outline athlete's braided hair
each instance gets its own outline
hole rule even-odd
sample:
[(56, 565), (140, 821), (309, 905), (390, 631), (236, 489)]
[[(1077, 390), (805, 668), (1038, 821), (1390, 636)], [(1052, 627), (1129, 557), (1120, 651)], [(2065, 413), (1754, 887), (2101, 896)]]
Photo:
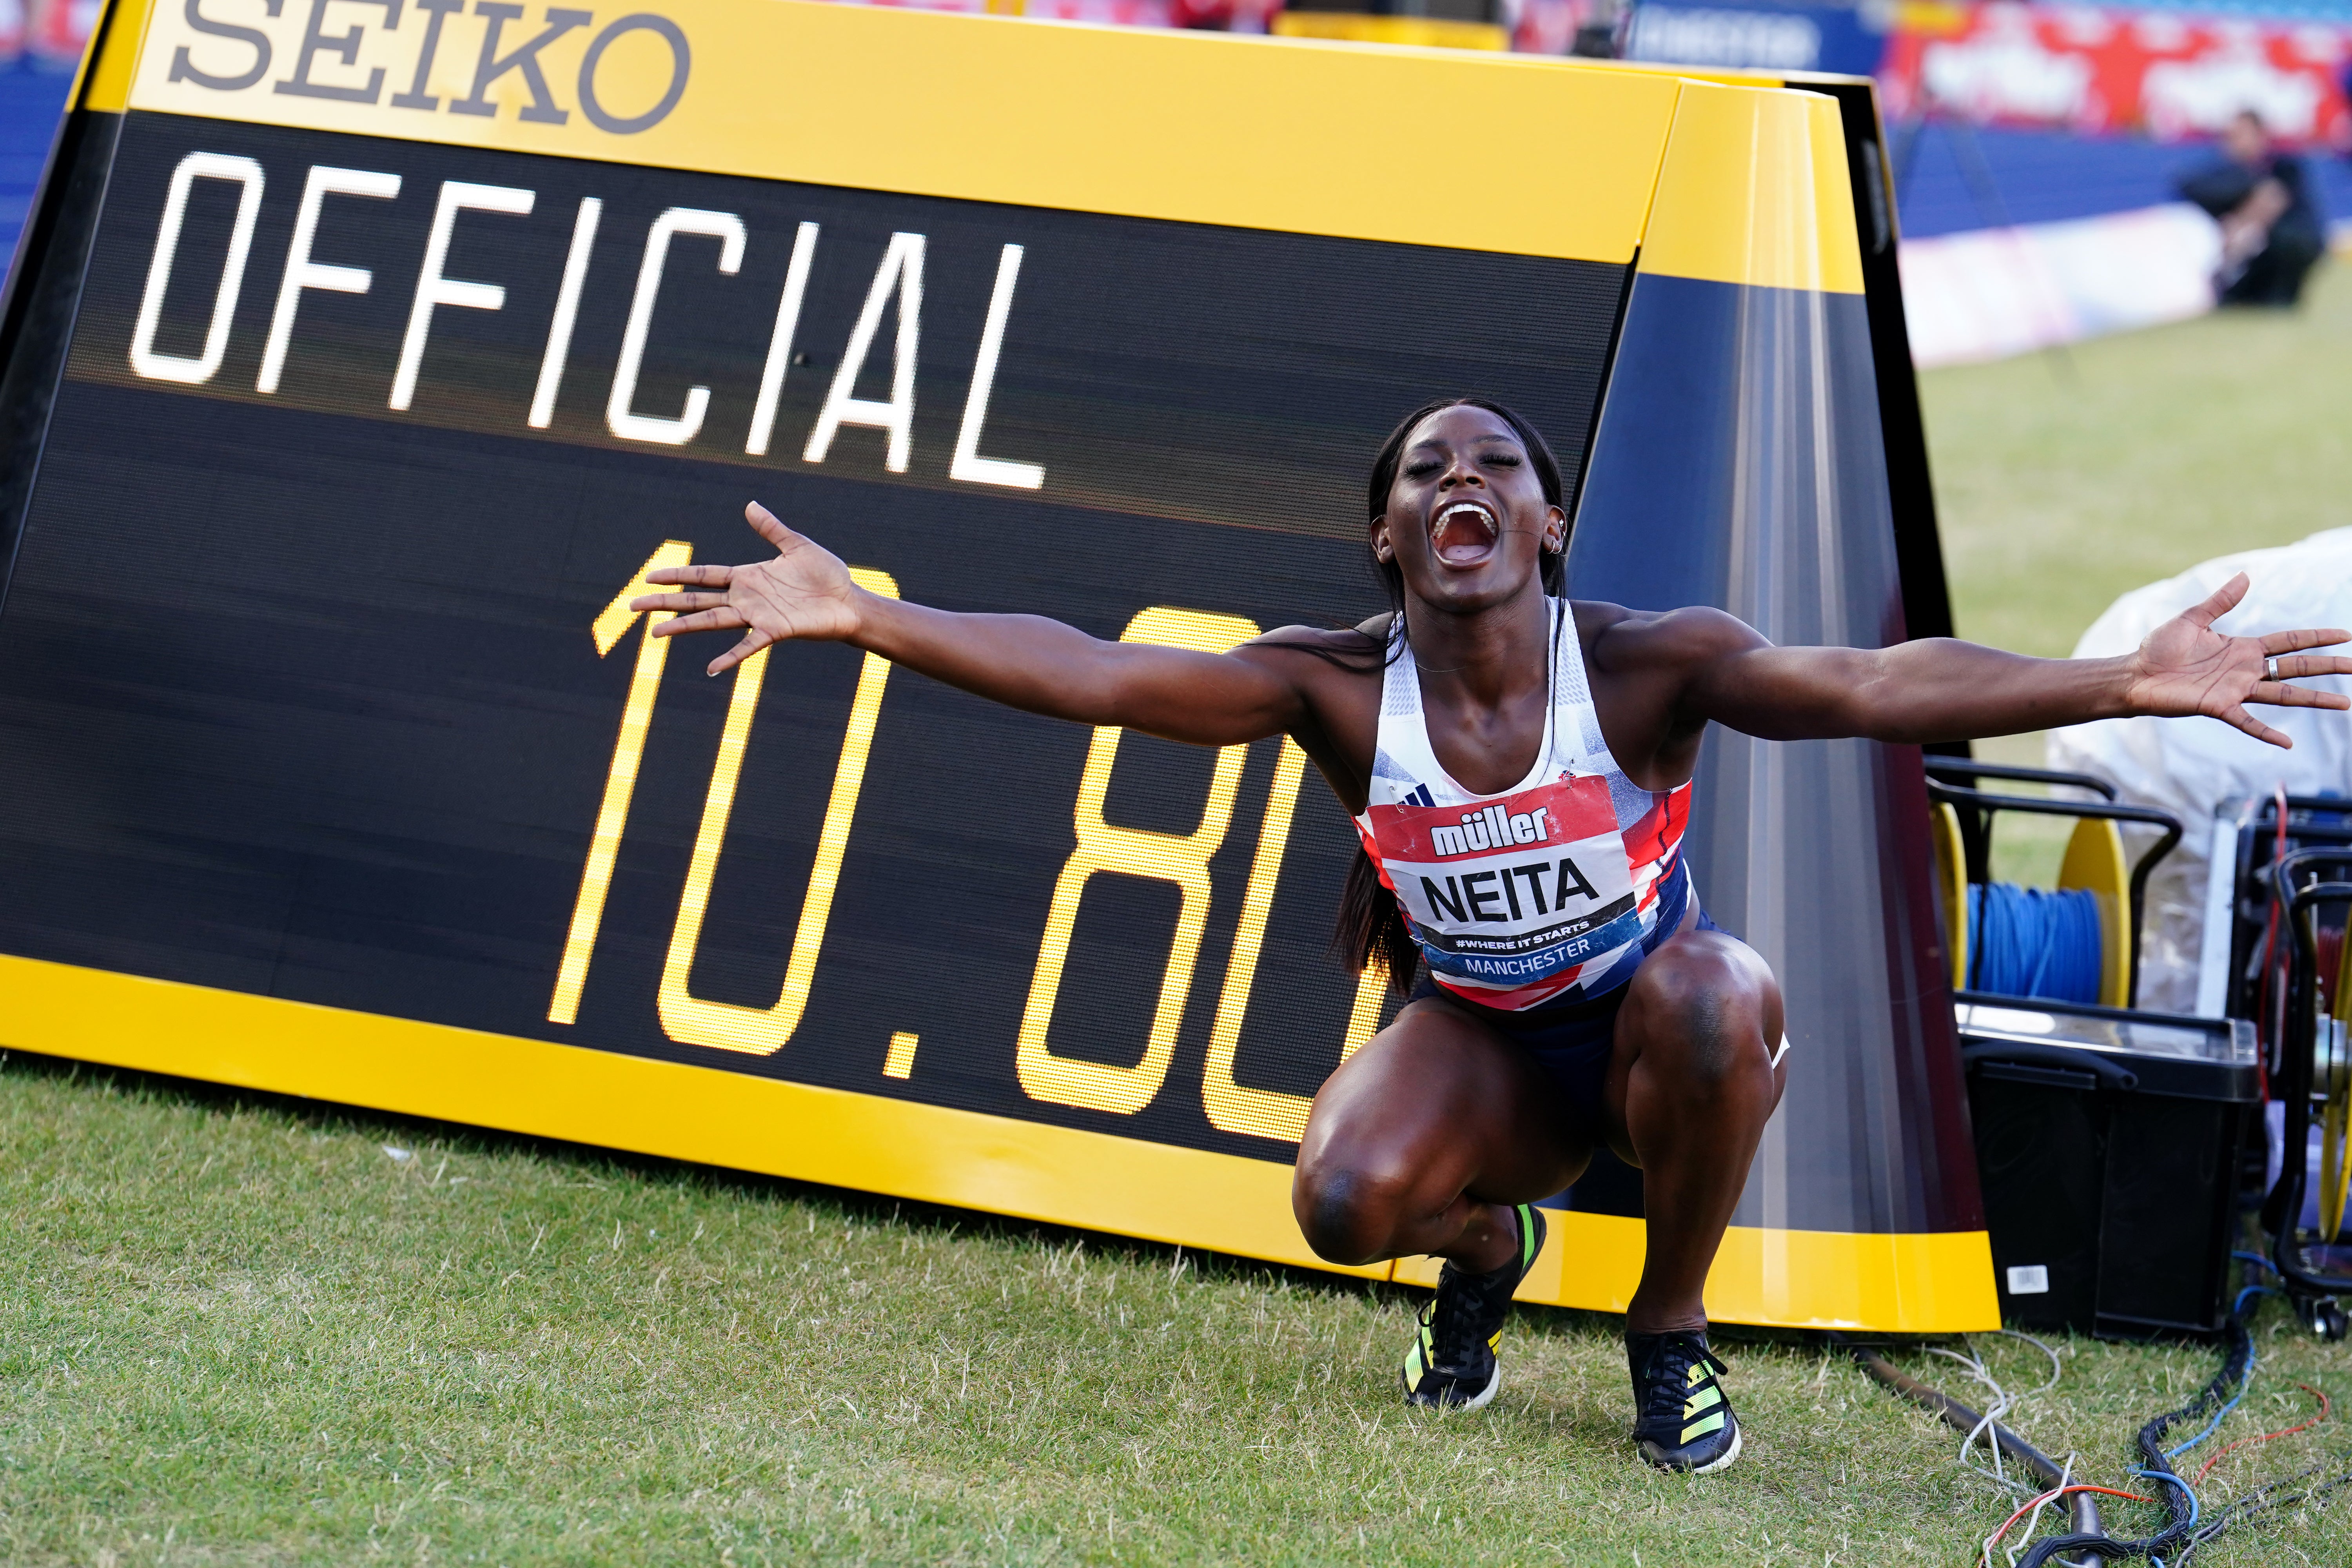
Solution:
[[(1360, 842), (1346, 880), (1334, 928), (1333, 949), (1350, 972), (1360, 973), (1368, 963), (1380, 963), (1400, 994), (1410, 989), (1419, 954), (1399, 906)], [(1431, 402), (1407, 415), (1388, 436), (1375, 458), (1368, 487), (1368, 522), (1385, 514), (1407, 439), (1421, 422), (1449, 407), (1467, 405), (1488, 411), (1508, 424), (1525, 447), (1548, 503), (1565, 509), (1564, 489), (1557, 459), (1541, 433), (1519, 414), (1496, 401), (1476, 396), (1459, 396)], [(1405, 600), (1402, 570), (1393, 559), (1384, 562), (1370, 553), (1367, 552), (1396, 616), (1402, 617)], [(1564, 539), (1561, 552), (1544, 552), (1538, 571), (1545, 594), (1554, 597), (1564, 596)]]

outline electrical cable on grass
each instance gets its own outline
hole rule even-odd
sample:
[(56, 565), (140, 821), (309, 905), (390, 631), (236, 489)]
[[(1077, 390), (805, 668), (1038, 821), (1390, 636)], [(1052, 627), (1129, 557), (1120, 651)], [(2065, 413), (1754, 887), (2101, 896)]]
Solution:
[[(2063, 1373), (2063, 1364), (2057, 1353), (2043, 1342), (2016, 1331), (1998, 1330), (1997, 1333), (2032, 1344), (2051, 1360), (2052, 1374), (2042, 1384), (2023, 1394), (2011, 1394), (1993, 1377), (1971, 1342), (1963, 1336), (1967, 1355), (1937, 1347), (1929, 1347), (1930, 1352), (1956, 1362), (1994, 1396), (1974, 1426), (1964, 1436), (1958, 1458), (1964, 1467), (2018, 1494), (2029, 1493), (2034, 1489), (2007, 1476), (2001, 1461), (2002, 1444), (1990, 1435), (1998, 1429), (2000, 1419), (2021, 1402), (2053, 1389)], [(1973, 1446), (1983, 1436), (1993, 1464), (1990, 1469), (1972, 1458)]]
[(1973, 1447), (1979, 1436), (1997, 1426), (2012, 1403), (2011, 1395), (1994, 1379), (1973, 1352), (1967, 1356), (1937, 1347), (1929, 1347), (1929, 1352), (1960, 1363), (1974, 1381), (1986, 1387), (1993, 1396), (1976, 1423), (1963, 1436), (1958, 1457), (1961, 1465), (2013, 1491), (2030, 1494), (2032, 1489), (2007, 1477), (2001, 1463), (2000, 1447), (1997, 1441), (1991, 1444), (1991, 1468), (1988, 1470), (1971, 1458)]
[[(2130, 1472), (2160, 1483), (2153, 1497), (2073, 1481), (2074, 1456), (2062, 1468), (2005, 1426), (1988, 1421), (1960, 1403), (1902, 1374), (1874, 1350), (1832, 1335), (1874, 1379), (1937, 1413), (1972, 1441), (1989, 1428), (1996, 1458), (2003, 1449), (2055, 1485), (2021, 1504), (1980, 1545), (1978, 1568), (1993, 1568), (1991, 1552), (2021, 1517), (2032, 1516), (2023, 1534), (2007, 1549), (2011, 1568), (2044, 1568), (2063, 1554), (2110, 1560), (2146, 1556), (2156, 1568), (2188, 1568), (2202, 1547), (2225, 1531), (2297, 1503), (2311, 1504), (2352, 1486), (2350, 1468), (2297, 1493), (2282, 1490), (2322, 1473), (2325, 1464), (2267, 1483), (2208, 1516), (2193, 1485), (2172, 1471), (2168, 1459), (2203, 1441), (2246, 1394), (2256, 1356), (2245, 1310), (2259, 1296), (2284, 1294), (2266, 1286), (2240, 1290), (2224, 1327), (2227, 1340), (2221, 1368), (2189, 1404), (2144, 1424), (2136, 1438), (2147, 1466)], [(2078, 1532), (2032, 1543), (2043, 1507), (2053, 1500), (2089, 1492), (2146, 1502), (2161, 1501), (2169, 1521), (2165, 1529), (2143, 1540), (2120, 1540), (2105, 1533), (2087, 1498), (2076, 1510)], [(2231, 1444), (2213, 1455), (2197, 1475), (2200, 1483), (2229, 1452), (2305, 1431), (2328, 1418), (2331, 1404), (2323, 1391), (2297, 1384), (2320, 1402), (2320, 1415), (2302, 1424)], [(2008, 1405), (2015, 1404), (1964, 1338), (1969, 1353), (1937, 1352), (1961, 1364)], [(2171, 1428), (2205, 1415), (2219, 1404), (2221, 1408), (2195, 1436), (2168, 1451), (2160, 1446)], [(2059, 1365), (2055, 1352), (2028, 1334), (2000, 1331), (2034, 1344)], [(2021, 1563), (2016, 1554), (2032, 1544)]]
[[(2038, 1531), (2044, 1510), (2049, 1503), (2067, 1495), (2077, 1457), (2070, 1452), (2065, 1461), (2058, 1486), (2030, 1505), (2032, 1511), (2017, 1542), (2005, 1548), (2009, 1564), (2014, 1568), (2020, 1552), (2026, 1549)], [(1991, 1568), (1990, 1551), (1991, 1544), (2017, 1518), (2013, 1512), (1994, 1535), (1988, 1538), (1982, 1568)]]
[(2233, 1259), (2260, 1267), (2275, 1277), (2280, 1274), (2274, 1261), (2252, 1252), (2244, 1250), (2234, 1250), (2230, 1254)]
[[(2052, 1489), (2018, 1508), (1983, 1543), (1983, 1560), (1989, 1566), (1990, 1551), (2016, 1521), (2031, 1510), (2037, 1514), (2042, 1506), (2063, 1496), (2086, 1492), (2108, 1495), (2137, 1502), (2148, 1502), (2155, 1500), (2141, 1494), (2097, 1485), (2077, 1483)], [(2016, 1561), (2012, 1551), (2011, 1561)]]
[[(1932, 1412), (1952, 1428), (1967, 1435), (1981, 1423), (1978, 1412), (1955, 1398), (1915, 1380), (1887, 1362), (1875, 1347), (1851, 1341), (1832, 1331), (1828, 1342), (1846, 1350), (1869, 1377), (1907, 1400)], [(2105, 1541), (2096, 1504), (2083, 1486), (2067, 1482), (2074, 1460), (2065, 1468), (2007, 1426), (1996, 1424), (1990, 1430), (1991, 1443), (2051, 1486), (2070, 1485), (2074, 1500), (2068, 1510), (2078, 1536)], [(2000, 1330), (2003, 1334), (2024, 1339), (2056, 1360), (2054, 1352), (2031, 1336)], [(2062, 1563), (2060, 1568), (2076, 1568), (2074, 1563)]]
[(2176, 1488), (2188, 1500), (2189, 1507), (2189, 1527), (2194, 1527), (2198, 1521), (2200, 1510), (2200, 1500), (2189, 1483), (2168, 1470), (2154, 1470), (2135, 1468), (2127, 1472), (2133, 1476), (2166, 1482)]
[(2328, 1419), (2331, 1406), (2328, 1395), (2306, 1384), (2298, 1382), (2295, 1386), (2310, 1394), (2318, 1401), (2319, 1408), (2316, 1415), (2299, 1425), (2238, 1440), (2226, 1446), (2209, 1458), (2196, 1477), (2199, 1484), (2228, 1455), (2240, 1449), (2306, 1431)]
[[(2211, 1516), (2191, 1530), (2178, 1554), (2171, 1559), (2171, 1568), (2188, 1568), (2203, 1547), (2222, 1533), (2297, 1502), (2314, 1502), (2352, 1484), (2352, 1469), (2339, 1473), (2304, 1492), (2278, 1495), (2282, 1489), (2319, 1474), (2326, 1466), (2322, 1464), (2263, 1483), (2239, 1499), (2214, 1510)], [(2305, 1431), (2328, 1418), (2332, 1403), (2324, 1392), (2300, 1382), (2296, 1384), (2319, 1401), (2319, 1415), (2301, 1424), (2234, 1442), (2211, 1456), (2197, 1474), (2200, 1483), (2224, 1457), (2237, 1449)], [(2242, 1314), (2248, 1300), (2262, 1295), (2286, 1296), (2267, 1287), (2248, 1287), (2238, 1295), (2231, 1321), (2233, 1327), (2244, 1325)]]
[[(2249, 1335), (2249, 1345), (2243, 1376), (2237, 1390), (2200, 1431), (2186, 1441), (2166, 1451), (2166, 1459), (2176, 1458), (2210, 1437), (2242, 1400), (2250, 1388), (2257, 1362)], [(2237, 1294), (2231, 1309), (2231, 1319), (2237, 1319), (2250, 1299), (2265, 1295), (2287, 1299), (2284, 1292), (2266, 1286), (2247, 1286)]]
[(2149, 1537), (2131, 1541), (2081, 1532), (2037, 1542), (2018, 1568), (2042, 1568), (2061, 1553), (2088, 1552), (2107, 1560), (2159, 1554), (2195, 1536), (2200, 1507), (2187, 1483), (2173, 1473), (2162, 1442), (2173, 1426), (2202, 1417), (2230, 1398), (2230, 1390), (2246, 1382), (2253, 1354), (2252, 1336), (2245, 1319), (2233, 1312), (2226, 1321), (2227, 1344), (2221, 1367), (2187, 1405), (2149, 1420), (2139, 1430), (2136, 1440), (2146, 1464), (2131, 1472), (2167, 1483), (2156, 1492), (2169, 1520), (2165, 1528)]
[[(2067, 1496), (2091, 1492), (2126, 1498), (2135, 1500), (2148, 1500), (2135, 1494), (2071, 1480), (2078, 1456), (2069, 1453), (2059, 1485), (2025, 1506), (2032, 1510), (2017, 1540), (2004, 1548), (2010, 1568), (2016, 1568), (2020, 1553), (2029, 1549), (2046, 1506)], [(1990, 1549), (2026, 1509), (2021, 1508), (1987, 1539), (1982, 1568), (1990, 1568)]]
[[(2200, 1431), (2186, 1441), (2166, 1451), (2165, 1458), (2168, 1461), (2181, 1455), (2210, 1436), (2242, 1400), (2250, 1387), (2255, 1368), (2256, 1359), (2249, 1334), (2246, 1360), (2243, 1374), (2237, 1390)], [(2248, 1297), (2261, 1293), (2280, 1294), (2264, 1287), (2250, 1287), (2241, 1292), (2232, 1307), (2231, 1317), (2235, 1321)], [(2195, 1510), (2192, 1497), (2192, 1515)]]
[(2316, 1502), (2352, 1485), (2352, 1469), (2342, 1471), (2303, 1492), (2276, 1495), (2281, 1489), (2319, 1474), (2326, 1467), (2321, 1464), (2268, 1482), (2222, 1510), (2193, 1534), (2186, 1546), (2172, 1562), (2173, 1568), (2187, 1568), (2203, 1546), (2227, 1531), (2268, 1513), (2273, 1513), (2294, 1504)]

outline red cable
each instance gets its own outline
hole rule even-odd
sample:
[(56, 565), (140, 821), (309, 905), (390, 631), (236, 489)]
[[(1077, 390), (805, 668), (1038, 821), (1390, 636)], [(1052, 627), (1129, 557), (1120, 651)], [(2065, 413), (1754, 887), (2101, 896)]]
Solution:
[[(2263, 980), (2258, 992), (2257, 1005), (2263, 1020), (2267, 1022), (2273, 1011), (2269, 1004), (2272, 989), (2272, 952), (2277, 916), (2273, 906), (2263, 935), (2262, 962)], [(2257, 1058), (2258, 1096), (2260, 1103), (2266, 1106), (2272, 1101), (2268, 1076), (2269, 1041), (2259, 1041)]]
[(2214, 1453), (2197, 1474), (2196, 1483), (2201, 1485), (2206, 1476), (2224, 1457), (2239, 1448), (2267, 1442), (2272, 1439), (2304, 1432), (2329, 1418), (2330, 1402), (2326, 1394), (2305, 1384), (2297, 1383), (2296, 1386), (2314, 1395), (2320, 1402), (2318, 1414), (2303, 1424), (2237, 1441)]
[[(2283, 1060), (2285, 998), (2284, 987), (2277, 988), (2275, 1008), (2273, 1005), (2275, 975), (2273, 963), (2281, 909), (2274, 892), (2270, 900), (2263, 942), (2261, 966), (2262, 981), (2256, 997), (2265, 1040), (2257, 1058), (2258, 1094), (2263, 1104), (2272, 1100), (2268, 1080), (2268, 1058), (2273, 1048), (2281, 1052)], [(2288, 805), (2283, 780), (2274, 785), (2273, 801), (2276, 814), (2273, 863), (2273, 868), (2286, 854)]]
[(2084, 1484), (2073, 1484), (2043, 1494), (2021, 1506), (1986, 1542), (1984, 1550), (1988, 1552), (2017, 1521), (2032, 1510), (2054, 1499), (2079, 1492), (2095, 1492), (2146, 1503), (2154, 1500), (2141, 1495), (2102, 1486)]

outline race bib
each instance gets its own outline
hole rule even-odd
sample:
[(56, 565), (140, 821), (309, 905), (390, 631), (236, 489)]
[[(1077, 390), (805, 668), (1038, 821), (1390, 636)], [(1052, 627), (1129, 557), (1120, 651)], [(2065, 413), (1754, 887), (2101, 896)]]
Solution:
[(1382, 865), (1434, 974), (1513, 987), (1547, 981), (1640, 938), (1642, 931), (1628, 858), (1606, 781), (1596, 775), (1563, 775), (1557, 780), (1473, 807), (1376, 804), (1368, 813)]

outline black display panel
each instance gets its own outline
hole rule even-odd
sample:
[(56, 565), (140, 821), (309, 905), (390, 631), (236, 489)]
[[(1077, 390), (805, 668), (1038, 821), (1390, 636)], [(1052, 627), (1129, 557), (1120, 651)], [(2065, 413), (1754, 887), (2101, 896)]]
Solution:
[[(893, 672), (878, 684), (852, 648), (788, 645), (768, 660), (722, 839), (703, 832), (738, 677), (701, 677), (720, 642), (675, 644), (661, 675), (572, 1022), (551, 1020), (644, 637), (628, 624), (601, 658), (590, 626), (667, 541), (701, 561), (749, 560), (762, 547), (738, 519), (752, 498), (909, 598), (953, 609), (1034, 611), (1112, 638), (1154, 606), (1273, 626), (1352, 621), (1382, 606), (1362, 561), (1362, 480), (1377, 440), (1408, 406), (1465, 390), (1503, 397), (1545, 429), (1573, 478), (1598, 402), (1624, 268), (894, 195), (134, 113), (125, 123), (0, 631), (0, 948), (22, 955), (675, 1060), (1281, 1161), (1288, 1145), (1211, 1124), (1202, 1079), (1284, 760), (1278, 742), (1247, 749), (1224, 827), (1141, 876), (1108, 869), (1085, 879), (1046, 1031), (1057, 1058), (1136, 1067), (1165, 987), (1183, 992), (1168, 1070), (1131, 1112), (1036, 1098), (1014, 1068), (1095, 736)], [(1335, 1065), (1357, 987), (1324, 951), (1351, 833), (1312, 771), (1298, 791), (1233, 1058), (1239, 1084), (1306, 1096)], [(804, 1005), (782, 1047), (762, 1056), (675, 1038), (659, 1003), (699, 834), (718, 849), (683, 990), (695, 1002), (767, 1010), (785, 985), (847, 738), (870, 721), (870, 741)], [(1129, 734), (1118, 744), (1101, 820), (1179, 838), (1201, 833), (1218, 755)], [(885, 428), (845, 422), (816, 463), (807, 444), (880, 273), (892, 268), (849, 412), (869, 419), (911, 381), (902, 472)], [(1011, 246), (1020, 247), (974, 457), (1043, 468), (1036, 489), (955, 478), (975, 373)], [(808, 266), (765, 453), (747, 453), (797, 244)], [(567, 352), (543, 428), (531, 424), (568, 269), (580, 277)], [(281, 308), (289, 248), (308, 206), (311, 285)], [(910, 379), (893, 374), (915, 252), (921, 276)], [(154, 267), (174, 179), (194, 166), (166, 276)], [(442, 229), (440, 302), (417, 332), (417, 282)], [(1202, 931), (1185, 984), (1168, 978), (1189, 896)], [(215, 311), (247, 202), (252, 215), (234, 309)], [(612, 405), (635, 316), (644, 339), (632, 396)], [(667, 258), (647, 283), (649, 238), (668, 214)]]

